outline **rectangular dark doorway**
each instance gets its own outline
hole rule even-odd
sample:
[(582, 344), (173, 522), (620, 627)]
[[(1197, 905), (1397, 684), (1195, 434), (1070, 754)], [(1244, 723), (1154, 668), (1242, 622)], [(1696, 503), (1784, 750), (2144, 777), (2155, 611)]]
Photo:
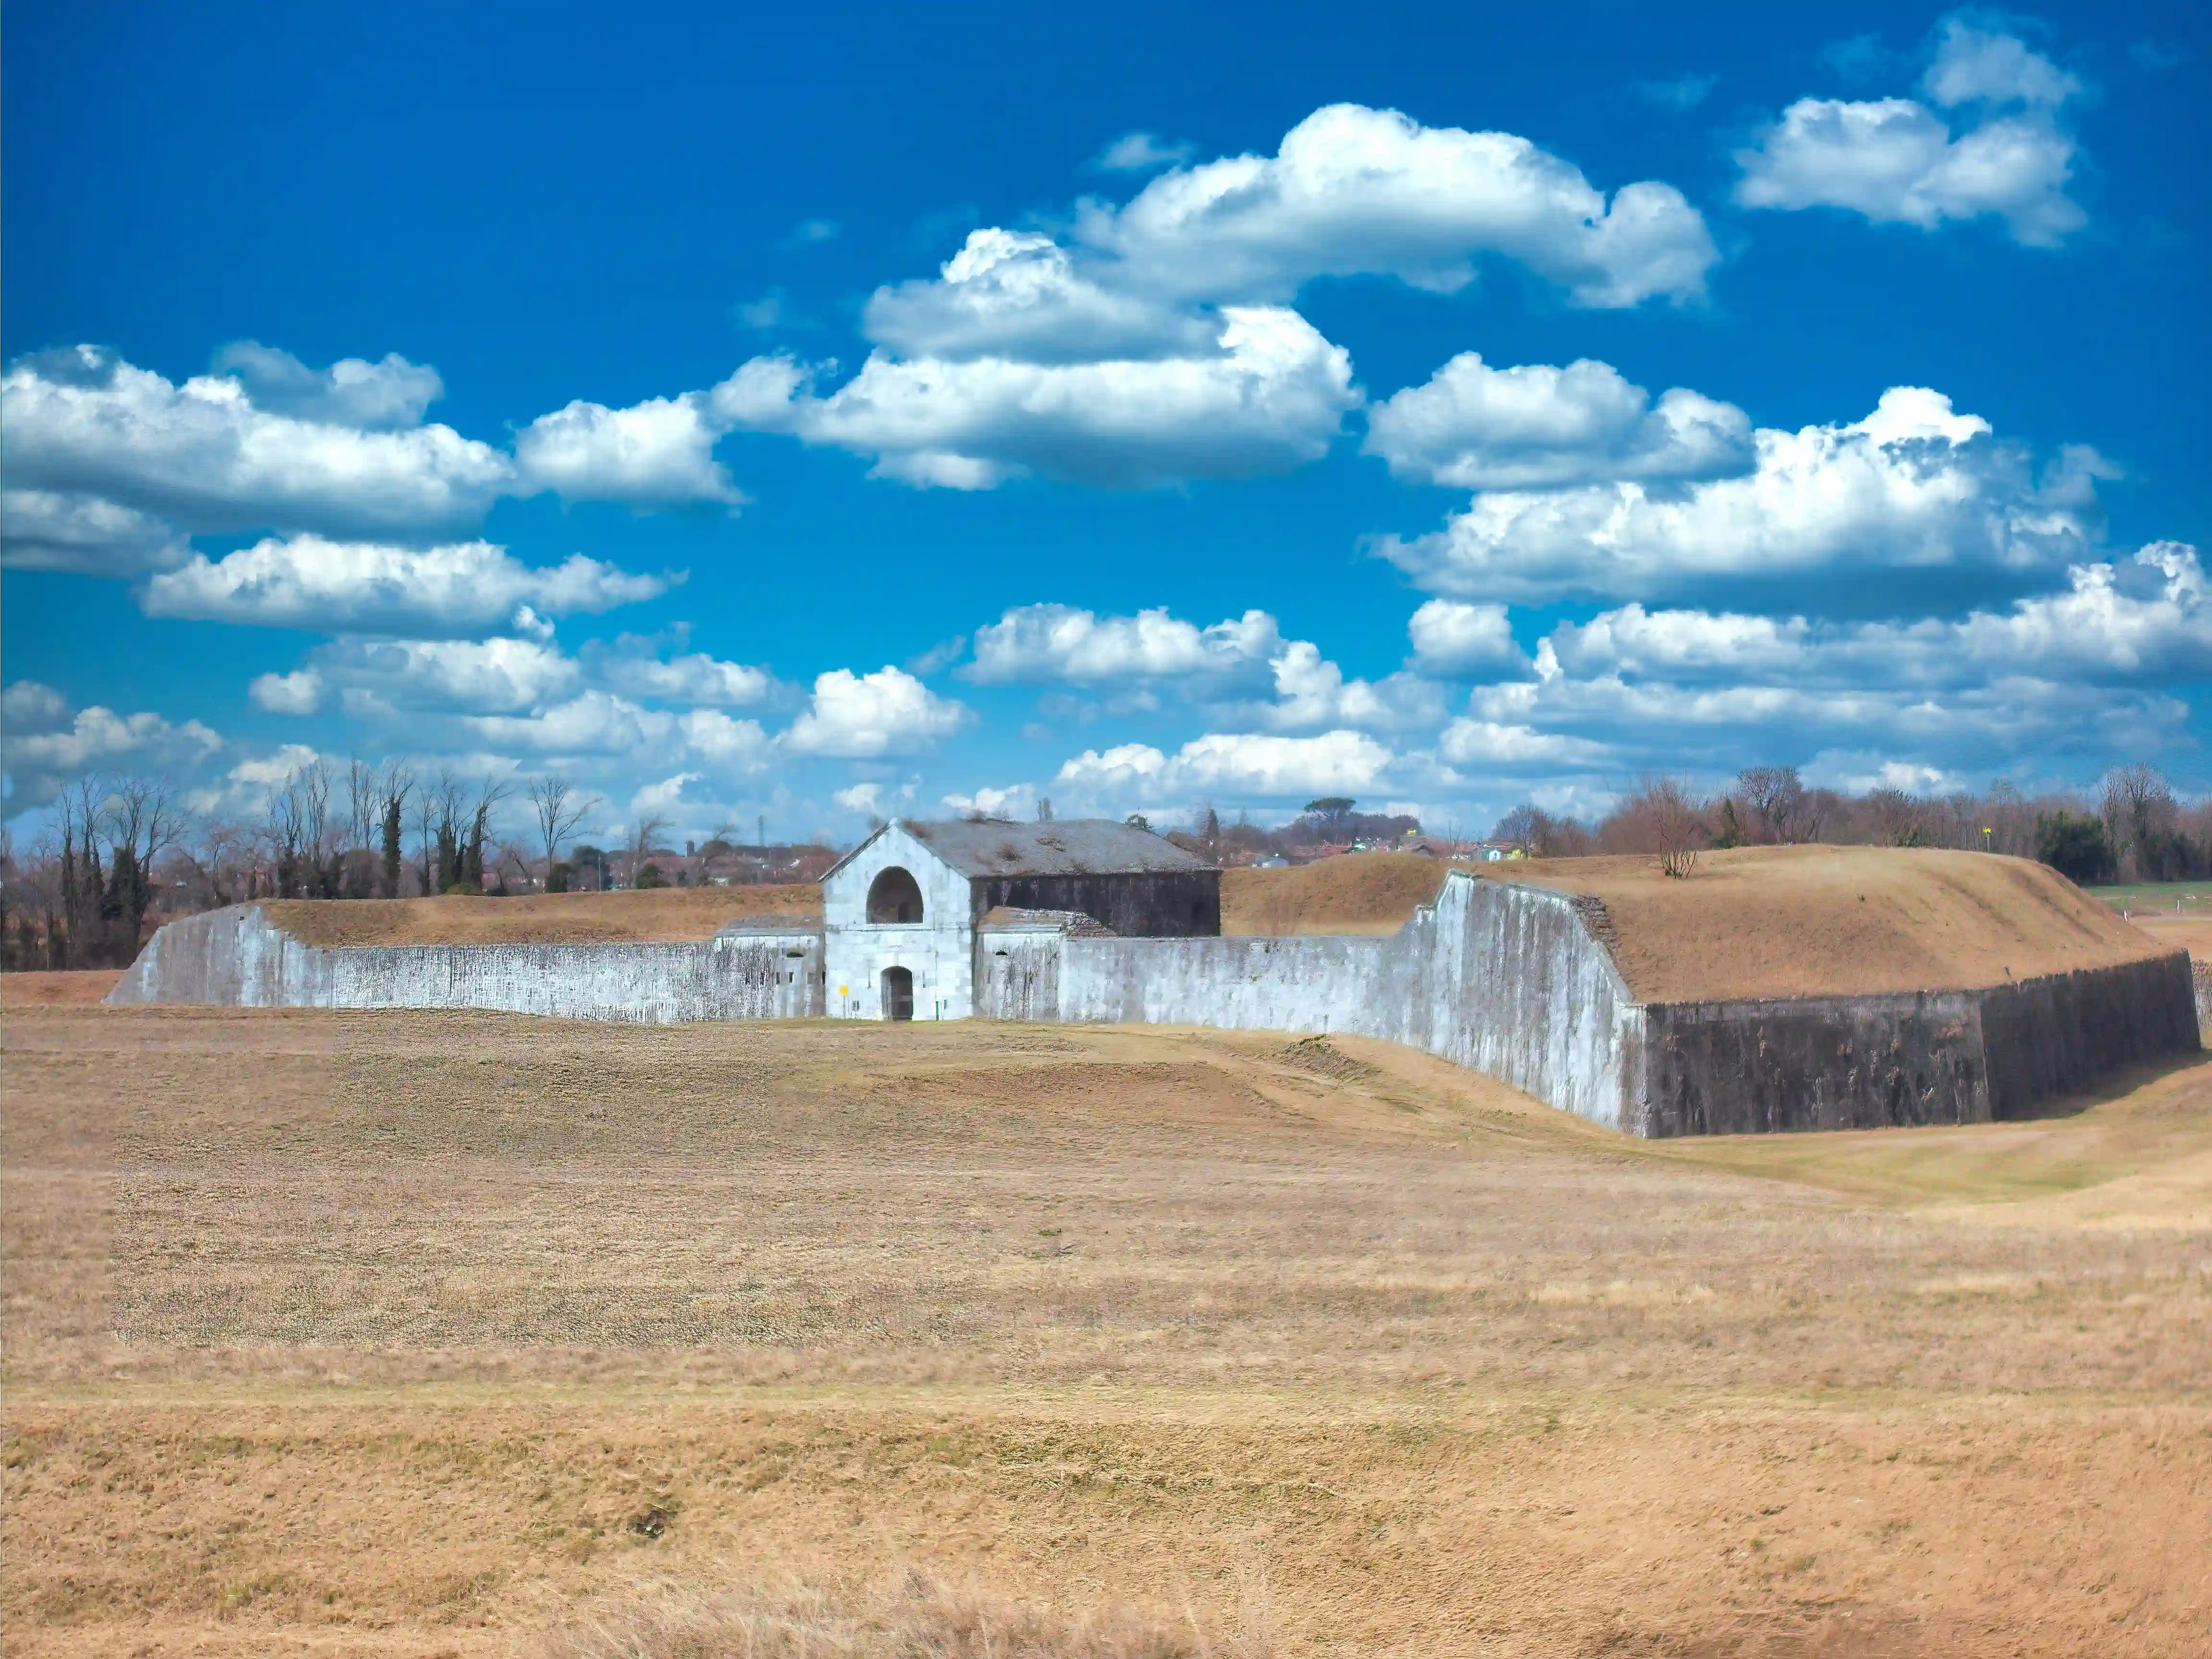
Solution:
[(913, 977), (909, 969), (901, 967), (884, 969), (882, 976), (882, 1001), (884, 1018), (896, 1021), (912, 1019), (914, 1008)]

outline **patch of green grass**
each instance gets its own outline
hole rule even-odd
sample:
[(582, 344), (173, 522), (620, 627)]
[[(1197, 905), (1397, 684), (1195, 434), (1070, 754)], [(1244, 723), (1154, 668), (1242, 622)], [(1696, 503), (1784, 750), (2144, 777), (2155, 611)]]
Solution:
[(2190, 882), (2144, 883), (2094, 886), (2085, 890), (2094, 897), (2118, 910), (2172, 913), (2179, 903), (2182, 914), (2212, 915), (2212, 879)]
[(1817, 1186), (1860, 1198), (1904, 1205), (2019, 1201), (2087, 1188), (2212, 1149), (2212, 1060), (2201, 1058), (2124, 1076), (2097, 1094), (2054, 1104), (2054, 1115), (2029, 1120), (1968, 1126), (1694, 1138), (1649, 1143), (1644, 1156)]

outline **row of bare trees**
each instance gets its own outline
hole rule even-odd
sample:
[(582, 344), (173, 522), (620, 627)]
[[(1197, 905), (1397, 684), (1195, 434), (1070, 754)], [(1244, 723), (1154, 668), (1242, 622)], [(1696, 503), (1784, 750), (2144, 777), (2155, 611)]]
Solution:
[(1524, 803), (1499, 819), (1492, 837), (1548, 858), (1629, 853), (1655, 857), (1669, 873), (1686, 875), (1701, 851), (1749, 845), (1814, 842), (1972, 848), (2039, 859), (2078, 881), (2155, 882), (2212, 877), (2212, 799), (2185, 805), (2156, 768), (2140, 763), (2112, 769), (2092, 793), (2063, 793), (2030, 797), (2002, 781), (1982, 795), (1962, 792), (1924, 798), (1888, 787), (1856, 795), (1807, 786), (1794, 767), (1747, 768), (1725, 789), (1708, 793), (1676, 777), (1644, 776), (1595, 826)]
[[(78, 941), (86, 954), (130, 958), (158, 890), (155, 872), (160, 860), (179, 845), (187, 822), (161, 781), (128, 777), (105, 787), (88, 779), (80, 780), (60, 796), (50, 832), (33, 853), (34, 878), (27, 882), (11, 842), (0, 837), (0, 960), (13, 956), (16, 947), (41, 959), (24, 965), (68, 966), (69, 941)], [(47, 961), (58, 938), (62, 960)]]
[[(27, 848), (0, 839), (0, 966), (16, 969), (89, 967), (127, 963), (141, 945), (150, 919), (264, 898), (357, 899), (563, 889), (568, 883), (560, 853), (601, 802), (557, 773), (530, 780), (524, 788), (536, 832), (534, 846), (497, 837), (493, 823), (511, 788), (501, 781), (463, 778), (446, 770), (418, 779), (404, 763), (351, 763), (341, 770), (319, 759), (293, 771), (271, 789), (258, 812), (241, 817), (189, 814), (163, 780), (137, 776), (80, 779), (59, 799), (48, 830)], [(656, 825), (640, 826), (647, 847)]]

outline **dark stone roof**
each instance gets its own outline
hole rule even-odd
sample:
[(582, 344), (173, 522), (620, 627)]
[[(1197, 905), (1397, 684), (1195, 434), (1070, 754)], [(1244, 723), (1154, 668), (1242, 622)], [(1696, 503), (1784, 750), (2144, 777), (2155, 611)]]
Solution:
[(1185, 872), (1212, 867), (1156, 834), (1109, 819), (1066, 819), (1039, 823), (1018, 823), (986, 819), (902, 823), (901, 826), (952, 867), (972, 878), (1006, 876)]
[(1016, 929), (1058, 931), (1071, 938), (1117, 938), (1115, 931), (1084, 912), (1006, 906), (997, 906), (987, 912), (977, 923), (978, 931)]

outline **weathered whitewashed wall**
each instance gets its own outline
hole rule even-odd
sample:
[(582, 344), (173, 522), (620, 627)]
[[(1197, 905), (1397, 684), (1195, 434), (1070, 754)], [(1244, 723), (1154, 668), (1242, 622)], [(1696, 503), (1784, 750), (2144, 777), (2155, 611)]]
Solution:
[(984, 994), (979, 1012), (998, 1018), (1354, 1033), (1413, 1045), (1503, 1079), (1555, 1105), (1600, 1123), (1641, 1133), (1641, 1016), (1604, 946), (1590, 933), (1571, 898), (1544, 890), (1486, 881), (1454, 871), (1434, 902), (1394, 936), (1230, 937), (1192, 939), (1069, 939), (1030, 927), (985, 931), (979, 942)]
[[(825, 959), (829, 981), (825, 1011), (830, 1017), (880, 1020), (885, 1014), (880, 990), (884, 969), (902, 966), (913, 975), (915, 1019), (965, 1018), (974, 1012), (969, 883), (896, 822), (823, 883)], [(894, 866), (912, 874), (923, 897), (923, 917), (918, 924), (870, 923), (866, 898), (877, 876)]]
[(823, 1006), (821, 938), (812, 928), (727, 930), (710, 940), (691, 943), (317, 947), (269, 925), (260, 907), (249, 904), (183, 919), (160, 929), (107, 999), (113, 1003), (216, 1003), (234, 1006), (349, 1008), (466, 1008), (645, 1024), (819, 1016)]

